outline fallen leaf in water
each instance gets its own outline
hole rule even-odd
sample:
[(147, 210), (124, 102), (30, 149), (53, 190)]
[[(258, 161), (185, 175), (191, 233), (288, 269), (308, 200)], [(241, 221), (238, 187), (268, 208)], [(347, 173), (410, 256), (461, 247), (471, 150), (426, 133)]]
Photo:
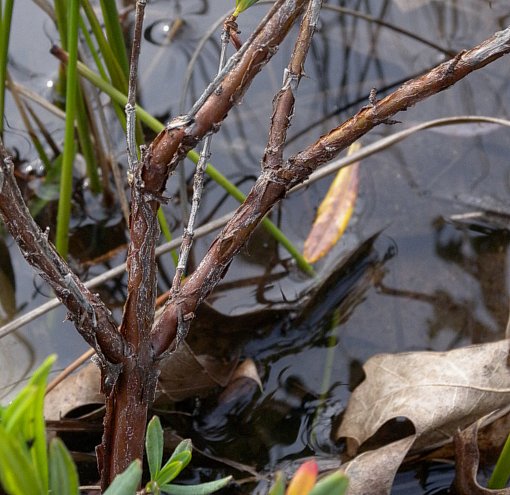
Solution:
[[(159, 379), (155, 405), (180, 400), (193, 396), (209, 394), (214, 387), (227, 385), (237, 363), (237, 360), (229, 361), (206, 355), (195, 355), (186, 343), (181, 343), (177, 350), (167, 357), (159, 362), (161, 372)], [(45, 417), (49, 420), (57, 420), (67, 416), (72, 412), (84, 406), (103, 404), (104, 398), (100, 391), (100, 370), (95, 364), (91, 363), (82, 368), (76, 373), (68, 377), (47, 394), (45, 404)]]
[[(330, 187), (319, 208), (312, 228), (304, 244), (304, 257), (310, 264), (317, 261), (328, 253), (345, 231), (353, 212), (358, 193), (359, 175), (359, 161), (340, 169)], [(356, 141), (349, 149), (348, 155), (359, 150), (360, 144)]]
[(342, 422), (335, 436), (352, 438), (355, 449), (374, 434), (385, 422), (398, 417), (406, 417), (413, 423), (417, 436), (414, 448), (428, 446), (452, 437), (458, 428), (463, 428), (485, 415), (507, 405), (510, 399), (510, 372), (507, 364), (509, 340), (494, 343), (472, 346), (447, 352), (418, 352), (398, 354), (385, 354), (374, 356), (364, 366), (366, 379), (352, 394)]
[(386, 495), (390, 493), (396, 473), (408, 451), (415, 440), (415, 435), (410, 436), (387, 445), (375, 450), (363, 453), (341, 467), (345, 472), (349, 479), (349, 484), (347, 495)]
[(489, 489), (481, 486), (477, 481), (477, 477), (479, 462), (479, 452), (477, 443), (478, 431), (481, 422), (487, 418), (481, 418), (481, 419), (459, 433), (455, 437), (456, 465), (456, 474), (454, 484), (457, 495), (510, 495), (510, 488), (498, 489)]
[(160, 362), (160, 374), (158, 382), (158, 388), (167, 401), (177, 401), (194, 396), (202, 396), (210, 393), (212, 389), (218, 386), (224, 387), (228, 383), (237, 364), (237, 360), (227, 360), (208, 355), (196, 355), (184, 341), (176, 351)]
[(57, 421), (67, 416), (72, 412), (84, 406), (104, 405), (104, 396), (100, 390), (100, 369), (92, 362), (81, 368), (77, 373), (68, 377), (56, 386), (53, 390), (46, 395), (44, 412), (46, 420), (52, 420)]

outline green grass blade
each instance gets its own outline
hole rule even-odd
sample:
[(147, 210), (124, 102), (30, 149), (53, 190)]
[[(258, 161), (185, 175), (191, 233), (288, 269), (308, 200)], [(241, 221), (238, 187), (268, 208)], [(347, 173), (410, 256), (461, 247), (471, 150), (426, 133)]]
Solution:
[(49, 453), (49, 465), (50, 489), (52, 495), (79, 495), (79, 483), (77, 470), (69, 452), (62, 442), (59, 438), (55, 438), (50, 442)]
[(124, 74), (127, 80), (129, 73), (129, 63), (121, 25), (119, 21), (119, 15), (117, 10), (116, 3), (110, 0), (100, 0), (101, 7), (105, 26), (109, 42)]
[(6, 0), (4, 8), (0, 10), (0, 135), (2, 135), (4, 126), (3, 127), (5, 104), (5, 85), (7, 74), (8, 48), (11, 28), (11, 24), (14, 0)]
[(502, 451), (499, 456), (496, 465), (487, 485), (489, 489), (501, 489), (505, 488), (510, 477), (510, 434), (509, 434), (503, 447)]
[(75, 156), (75, 149), (74, 128), (76, 111), (78, 83), (77, 74), (78, 39), (79, 11), (79, 0), (69, 0), (68, 11), (69, 15), (68, 34), (68, 45), (69, 57), (67, 65), (66, 78), (66, 116), (62, 172), (60, 182), (60, 192), (57, 216), (56, 243), (56, 249), (64, 259), (67, 257), (68, 247), (68, 234), (71, 210), (72, 180), (73, 165)]
[[(127, 92), (128, 84), (127, 74), (121, 66), (117, 57), (116, 57), (111, 45), (104, 34), (103, 30), (94, 10), (89, 0), (82, 0), (82, 5), (91, 29), (98, 44), (99, 50), (104, 60), (113, 86), (120, 90), (120, 91)], [(103, 77), (106, 78), (103, 73)]]
[(94, 150), (90, 134), (89, 124), (87, 118), (86, 106), (84, 101), (83, 94), (80, 87), (78, 87), (77, 98), (77, 113), (76, 118), (80, 148), (85, 161), (87, 173), (90, 182), (89, 185), (90, 189), (94, 194), (98, 194), (102, 188), (97, 168)]

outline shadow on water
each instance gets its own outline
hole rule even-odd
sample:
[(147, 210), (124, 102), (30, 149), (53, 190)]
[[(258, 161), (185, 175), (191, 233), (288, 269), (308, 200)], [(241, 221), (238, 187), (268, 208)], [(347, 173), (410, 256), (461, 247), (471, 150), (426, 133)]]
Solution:
[[(232, 266), (224, 281), (199, 314), (189, 340), (201, 353), (210, 348), (228, 349), (241, 362), (252, 359), (263, 386), (244, 378), (234, 387), (217, 391), (209, 397), (180, 401), (172, 412), (157, 411), (179, 436), (189, 436), (202, 452), (190, 480), (233, 471), (237, 478), (253, 476), (229, 467), (221, 459), (235, 460), (265, 474), (310, 454), (337, 460), (344, 447), (330, 438), (332, 426), (338, 421), (354, 386), (363, 379), (362, 364), (375, 353), (417, 350), (445, 350), (473, 343), (497, 340), (504, 335), (508, 311), (508, 207), (494, 216), (494, 208), (478, 202), (480, 198), (508, 198), (509, 191), (507, 132), (498, 128), (451, 127), (437, 132), (426, 131), (363, 161), (360, 191), (352, 223), (337, 247), (317, 267), (320, 283), (310, 281), (298, 274), (284, 251), (259, 230)], [(384, 26), (325, 8), (300, 89), (286, 154), (297, 151), (365, 105), (372, 87), (378, 88), (380, 98), (401, 81), (442, 61), (445, 54)], [(198, 0), (176, 1), (149, 2), (140, 69), (140, 103), (164, 121), (190, 105), (215, 72), (219, 48), (217, 31), (204, 45), (194, 60), (194, 52), (204, 33), (233, 6), (228, 0)], [(337, 2), (334, 6), (358, 8), (364, 13), (413, 32), (454, 52), (473, 45), (509, 23), (510, 11), (504, 2), (423, 2), (375, 1)], [(273, 94), (278, 90), (292, 45), (288, 39), (214, 138), (211, 161), (246, 192), (257, 175), (266, 140)], [(77, 189), (72, 248), (73, 265), (84, 279), (97, 274), (125, 259), (126, 231), (117, 207), (105, 208)], [(508, 117), (507, 61), (495, 64), (398, 117), (403, 126), (441, 116), (472, 114)], [(0, 315), (4, 322), (44, 302), (49, 290), (36, 290), (33, 274), (26, 268), (11, 239), (5, 240), (8, 252), (0, 264), (1, 276), (10, 282), (10, 293), (0, 283)], [(63, 313), (53, 313), (28, 325), (18, 335), (32, 346), (36, 362), (55, 350), (63, 367), (83, 351), (84, 346), (69, 324), (62, 325)], [(271, 216), (296, 245), (302, 245), (329, 181), (324, 180), (288, 197)], [(407, 468), (400, 473), (393, 493), (444, 494), (453, 476), (453, 467), (433, 464)], [(15, 27), (12, 56), (13, 75), (40, 90), (58, 66), (45, 52), (32, 51), (33, 65)], [(12, 101), (8, 99), (6, 143), (27, 164), (36, 159), (35, 152), (23, 131)], [(237, 204), (208, 181), (199, 220), (224, 214)], [(119, 319), (125, 295), (125, 277), (120, 277), (98, 290)], [(167, 193), (173, 199), (165, 208), (173, 232), (181, 232), (178, 180), (170, 180)], [(260, 3), (239, 20), (244, 40), (268, 6)], [(173, 275), (169, 256), (161, 257), (158, 290), (167, 291)], [(28, 29), (22, 9), (35, 9), (31, 3), (20, 0), (16, 5), (14, 22)], [(209, 235), (196, 242), (192, 259), (199, 261), (213, 237)], [(45, 124), (55, 131), (54, 142), (62, 140), (63, 124), (44, 114)], [(116, 155), (121, 165), (126, 166), (123, 137), (117, 130)], [(386, 125), (362, 139), (367, 144), (395, 130)], [(4, 387), (21, 378), (31, 364), (26, 357), (19, 374), (2, 378)], [(193, 59), (195, 67), (185, 95), (182, 91), (182, 76)], [(44, 30), (33, 29), (42, 51), (47, 40)], [(258, 480), (236, 488), (234, 493), (250, 493)], [(39, 12), (33, 18), (48, 31), (49, 21)], [(190, 185), (193, 169), (185, 163), (184, 175)], [(42, 215), (55, 216), (51, 206)], [(6, 352), (8, 341), (2, 341), (1, 353)]]

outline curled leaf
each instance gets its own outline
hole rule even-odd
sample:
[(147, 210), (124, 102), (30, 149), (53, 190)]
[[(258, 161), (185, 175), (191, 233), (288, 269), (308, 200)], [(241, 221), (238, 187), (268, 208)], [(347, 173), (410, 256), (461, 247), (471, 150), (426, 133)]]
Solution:
[[(304, 244), (304, 256), (307, 262), (314, 263), (327, 254), (336, 243), (345, 231), (352, 215), (358, 194), (359, 174), (359, 161), (340, 169), (330, 187), (319, 208), (312, 228)], [(349, 149), (348, 155), (360, 149), (360, 144), (356, 141)]]

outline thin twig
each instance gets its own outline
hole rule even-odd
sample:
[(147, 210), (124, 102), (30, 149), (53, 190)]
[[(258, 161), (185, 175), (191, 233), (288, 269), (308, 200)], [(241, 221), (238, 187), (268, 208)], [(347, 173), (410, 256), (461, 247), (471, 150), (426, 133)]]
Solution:
[(141, 40), (146, 0), (137, 0), (135, 16), (135, 25), (132, 46), (130, 65), (128, 89), (128, 101), (125, 107), (126, 117), (126, 132), (127, 144), (128, 164), (129, 168), (128, 173), (128, 177), (131, 181), (138, 163), (138, 154), (136, 144), (136, 134), (135, 130), (136, 112), (136, 84), (138, 72), (138, 63), (141, 47)]
[[(36, 308), (0, 327), (0, 339), (31, 322), (36, 318), (45, 314), (53, 309), (58, 307), (61, 303), (58, 298), (53, 298)], [(126, 270), (126, 263), (123, 263), (95, 277), (84, 283), (85, 287), (91, 289), (100, 286), (113, 278), (123, 274)], [(195, 231), (195, 238), (204, 236), (224, 226), (232, 216), (234, 212), (232, 211), (223, 216), (199, 227)], [(160, 246), (156, 250), (156, 258), (174, 249), (178, 248), (182, 241), (182, 237), (178, 237)]]
[[(210, 154), (210, 147), (212, 139), (212, 134), (209, 134), (204, 140), (200, 157), (195, 170), (193, 188), (192, 204), (187, 226), (184, 230), (183, 237), (183, 241), (180, 249), (179, 258), (171, 290), (173, 297), (177, 297), (180, 290), (182, 278), (186, 269), (189, 255), (192, 246), (194, 235), (194, 226), (203, 190), (204, 173)], [(221, 48), (218, 69), (218, 74), (221, 72), (225, 64), (227, 48), (229, 43), (230, 36), (230, 32), (226, 25), (227, 21), (225, 21), (221, 36)], [(184, 329), (179, 338), (185, 338)]]
[(107, 362), (120, 363), (124, 357), (125, 343), (117, 331), (117, 326), (110, 312), (99, 298), (88, 290), (58, 254), (48, 240), (48, 232), (42, 232), (29, 213), (13, 175), (13, 163), (0, 139), (0, 215), (11, 235), (20, 248), (25, 258), (54, 290), (57, 296), (69, 311), (69, 315), (81, 335), (96, 351), (106, 367)]

